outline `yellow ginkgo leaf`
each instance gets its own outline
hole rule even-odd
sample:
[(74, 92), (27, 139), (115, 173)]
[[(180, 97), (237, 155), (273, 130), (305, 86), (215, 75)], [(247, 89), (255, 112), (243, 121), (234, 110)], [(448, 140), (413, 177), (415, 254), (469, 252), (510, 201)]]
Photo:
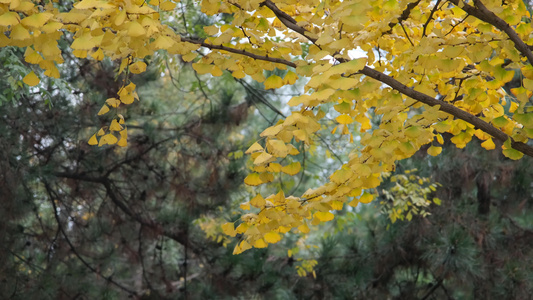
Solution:
[(259, 208), (263, 208), (265, 206), (266, 202), (266, 200), (259, 194), (255, 196), (255, 197), (250, 200), (250, 204), (255, 207)]
[(118, 146), (122, 147), (126, 147), (127, 145), (127, 139), (121, 138), (117, 143)]
[(194, 70), (199, 74), (201, 75), (206, 74), (211, 72), (214, 66), (210, 64), (200, 63), (195, 63), (192, 65)]
[(36, 86), (38, 83), (39, 85), (40, 80), (33, 71), (32, 71), (23, 78), (23, 82), (28, 85), (31, 86)]
[(98, 115), (102, 115), (107, 113), (110, 110), (108, 106), (104, 104), (98, 113)]
[(347, 204), (352, 207), (357, 207), (358, 203), (359, 205), (359, 200), (356, 198), (354, 199), (350, 202)]
[(145, 71), (147, 66), (143, 61), (138, 61), (129, 66), (129, 68), (130, 72), (134, 74), (139, 74)]
[(257, 142), (256, 142), (245, 151), (245, 154), (249, 154), (260, 151), (263, 151), (263, 147)]
[(15, 12), (7, 12), (1, 15), (0, 16), (0, 26), (5, 26), (5, 27), (14, 25), (19, 24), (20, 20), (18, 14)]
[(230, 236), (233, 237), (236, 235), (236, 232), (234, 228), (234, 224), (232, 222), (228, 222), (222, 225), (221, 226), (221, 227), (224, 233), (225, 234)]
[(491, 150), (495, 149), (495, 145), (492, 139), (493, 138), (490, 138), (488, 139), (482, 143), (481, 142), (481, 146), (487, 150)]
[(120, 125), (116, 119), (113, 119), (110, 125), (109, 130), (112, 131), (121, 131), (123, 129), (121, 125)]
[(37, 64), (43, 60), (42, 56), (37, 52), (30, 47), (27, 47), (24, 57), (25, 61), (32, 64)]
[(284, 157), (288, 155), (289, 149), (287, 146), (283, 141), (275, 139), (271, 139), (267, 142), (268, 148), (268, 149), (274, 156), (279, 157)]
[(127, 32), (129, 36), (134, 37), (138, 37), (142, 36), (146, 34), (146, 31), (143, 26), (139, 23), (135, 21), (131, 21), (133, 22), (129, 22), (128, 30)]
[(102, 49), (100, 48), (97, 49), (99, 50), (94, 51), (91, 55), (92, 58), (98, 61), (100, 61), (104, 59), (104, 54)]
[(442, 151), (442, 147), (430, 146), (427, 151), (428, 154), (432, 156), (436, 156), (440, 154)]
[(214, 65), (210, 73), (212, 73), (210, 74), (216, 77), (221, 76), (223, 73), (219, 66), (215, 65)]
[(517, 150), (510, 148), (512, 149), (504, 149), (502, 152), (504, 155), (505, 156), (513, 160), (517, 160), (522, 158), (524, 154), (521, 152)]
[(260, 135), (261, 137), (272, 136), (273, 136), (279, 133), (283, 127), (282, 124), (277, 125), (273, 126), (272, 126), (264, 130)]
[(133, 95), (131, 94), (125, 94), (120, 96), (120, 101), (125, 104), (128, 105), (134, 102), (135, 99)]
[(110, 98), (106, 99), (107, 106), (108, 105), (112, 107), (116, 108), (120, 105), (121, 101), (115, 98)]
[[(120, 131), (120, 133), (119, 133), (122, 139), (127, 139), (127, 128), (123, 129), (125, 130)], [(119, 123), (120, 125), (120, 120)]]
[(113, 134), (110, 133), (105, 135), (100, 139), (100, 143), (99, 146), (107, 144), (111, 145), (116, 144), (118, 140)]
[(166, 1), (161, 3), (160, 4), (159, 6), (160, 10), (167, 11), (174, 10), (177, 4), (170, 1)]
[(88, 144), (91, 145), (97, 145), (98, 143), (98, 141), (96, 137), (96, 134), (95, 134), (89, 139)]
[(361, 197), (359, 198), (359, 202), (366, 204), (371, 202), (373, 200), (374, 196), (365, 191)]
[(298, 78), (298, 75), (295, 73), (291, 71), (288, 71), (283, 80), (283, 83), (291, 85), (295, 83)]
[(45, 12), (42, 13), (34, 14), (22, 19), (21, 23), (25, 26), (27, 27), (40, 28), (53, 16), (53, 14)]
[(354, 122), (352, 118), (348, 115), (347, 115), (344, 114), (337, 117), (336, 120), (339, 124), (350, 124)]
[(300, 162), (295, 162), (281, 168), (281, 171), (286, 174), (291, 175), (295, 175), (300, 172), (301, 166)]
[(250, 244), (246, 241), (243, 241), (240, 243), (234, 248), (233, 255), (236, 255), (241, 253), (251, 248)]
[(314, 215), (316, 218), (322, 222), (326, 222), (330, 221), (334, 219), (334, 214), (330, 212), (323, 212), (319, 211), (314, 214)]
[[(171, 37), (163, 35), (160, 35), (152, 44), (152, 45), (156, 50), (163, 49), (168, 49), (174, 46), (175, 42)], [(193, 57), (189, 60), (185, 60), (185, 57), (184, 60), (186, 61), (190, 61), (196, 57), (198, 53), (192, 52), (188, 54), (185, 56), (189, 56)]]
[(303, 224), (299, 226), (298, 225), (298, 230), (303, 233), (307, 233), (310, 232), (310, 229), (307, 224), (303, 223), (305, 224)]
[(273, 244), (279, 242), (281, 239), (281, 237), (279, 233), (271, 231), (265, 234), (264, 239), (267, 243)]
[(270, 154), (266, 152), (262, 152), (254, 161), (254, 165), (261, 165), (265, 163), (270, 162), (275, 160), (275, 157), (274, 157)]
[(271, 75), (271, 76), (267, 78), (264, 82), (265, 89), (276, 89), (282, 87), (284, 84), (283, 79), (280, 77), (276, 75)]
[(251, 208), (250, 203), (248, 202), (243, 202), (245, 203), (242, 203), (238, 206), (243, 210), (250, 210)]
[(254, 244), (254, 247), (257, 248), (265, 248), (269, 245), (262, 239), (257, 240)]

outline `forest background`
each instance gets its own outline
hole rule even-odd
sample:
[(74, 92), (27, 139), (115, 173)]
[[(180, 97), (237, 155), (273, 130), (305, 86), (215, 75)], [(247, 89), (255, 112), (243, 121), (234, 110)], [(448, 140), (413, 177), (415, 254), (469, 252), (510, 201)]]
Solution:
[[(61, 78), (43, 79), (33, 87), (21, 83), (33, 69), (23, 48), (7, 46), (0, 49), (1, 73), (0, 142), (0, 298), (4, 299), (273, 299), (528, 299), (533, 292), (532, 203), (533, 194), (531, 158), (527, 156), (518, 161), (510, 160), (498, 150), (486, 151), (477, 138), (460, 150), (451, 140), (453, 136), (444, 134), (441, 155), (428, 155), (429, 144), (407, 159), (399, 161), (393, 171), (383, 174), (383, 183), (373, 190), (375, 201), (355, 207), (340, 205), (333, 220), (286, 235), (280, 242), (234, 255), (234, 249), (242, 237), (229, 237), (220, 226), (240, 219), (257, 190), (242, 183), (253, 167), (244, 154), (265, 128), (288, 116), (287, 100), (303, 93), (305, 78), (290, 87), (266, 90), (264, 85), (247, 77), (239, 79), (226, 72), (217, 77), (198, 73), (191, 63), (161, 51), (145, 59), (148, 69), (140, 74), (116, 74), (122, 61), (82, 59), (66, 46), (73, 37), (67, 35), (62, 50), (63, 64), (57, 66)], [(335, 117), (327, 115), (312, 147), (298, 146), (301, 171), (297, 176), (279, 176), (274, 182), (288, 194), (303, 194), (308, 187), (320, 185), (349, 158), (344, 149), (358, 144), (364, 133), (353, 133), (353, 143), (344, 135), (328, 134), (337, 124)], [(127, 147), (108, 146), (96, 147), (86, 144), (92, 134), (108, 122), (97, 116), (104, 102), (119, 92), (126, 77), (134, 83), (141, 101), (123, 112), (129, 133)], [(177, 3), (178, 16), (173, 25), (193, 36), (206, 37), (204, 29), (222, 20), (201, 14), (192, 1)], [(264, 72), (264, 78), (287, 75), (283, 69)], [(507, 84), (507, 88), (521, 84), (520, 70)], [(371, 129), (379, 126), (380, 116), (372, 115)]]

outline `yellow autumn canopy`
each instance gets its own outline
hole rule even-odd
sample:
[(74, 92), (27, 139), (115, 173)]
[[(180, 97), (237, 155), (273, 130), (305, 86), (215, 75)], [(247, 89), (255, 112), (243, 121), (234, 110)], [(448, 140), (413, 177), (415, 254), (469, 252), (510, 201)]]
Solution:
[[(522, 0), (433, 1), (429, 0), (304, 0), (207, 0), (199, 1), (199, 10), (208, 15), (228, 14), (233, 18), (204, 28), (206, 39), (183, 36), (168, 25), (181, 14), (174, 1), (144, 0), (121, 1), (95, 0), (74, 1), (72, 9), (63, 12), (52, 0), (38, 6), (28, 0), (0, 1), (0, 47), (11, 46), (26, 48), (25, 61), (37, 66), (21, 80), (32, 87), (40, 84), (40, 76), (59, 77), (57, 65), (64, 62), (58, 42), (66, 32), (72, 37), (71, 50), (76, 57), (100, 60), (106, 57), (121, 60), (119, 72), (138, 74), (146, 70), (145, 58), (160, 50), (192, 62), (197, 73), (221, 76), (225, 70), (237, 78), (249, 78), (263, 83), (268, 90), (295, 83), (298, 78), (307, 78), (305, 93), (290, 100), (289, 104), (294, 110), (290, 116), (263, 131), (260, 140), (247, 150), (253, 162), (253, 172), (243, 180), (247, 185), (256, 186), (273, 182), (275, 176), (292, 176), (306, 170), (294, 158), (305, 147), (312, 145), (327, 116), (337, 120), (332, 134), (345, 136), (352, 141), (354, 131), (361, 135), (360, 150), (352, 153), (341, 168), (332, 174), (322, 186), (310, 189), (302, 195), (285, 195), (281, 192), (251, 201), (244, 207), (260, 209), (247, 215), (236, 228), (225, 225), (224, 232), (232, 236), (237, 232), (245, 236), (233, 253), (278, 242), (282, 234), (291, 230), (308, 231), (308, 225), (333, 220), (334, 212), (346, 203), (352, 206), (373, 201), (372, 189), (380, 185), (382, 173), (393, 170), (396, 161), (410, 157), (424, 145), (431, 143), (427, 151), (431, 156), (441, 153), (444, 133), (452, 136), (451, 141), (461, 148), (477, 137), (487, 151), (499, 147), (509, 159), (519, 159), (524, 155), (533, 156), (533, 110), (530, 99), (533, 93), (533, 46), (531, 17)], [(127, 145), (127, 130), (117, 111), (139, 99), (134, 84), (127, 81), (114, 98), (107, 99), (97, 115), (114, 114), (108, 124), (89, 139), (91, 145)], [(264, 70), (286, 71), (285, 76), (273, 75), (265, 77)], [(512, 80), (519, 86), (509, 90), (505, 85)], [(379, 123), (373, 125), (370, 119), (378, 115)], [(198, 58), (196, 50), (205, 49)], [(335, 108), (326, 114), (326, 106)]]

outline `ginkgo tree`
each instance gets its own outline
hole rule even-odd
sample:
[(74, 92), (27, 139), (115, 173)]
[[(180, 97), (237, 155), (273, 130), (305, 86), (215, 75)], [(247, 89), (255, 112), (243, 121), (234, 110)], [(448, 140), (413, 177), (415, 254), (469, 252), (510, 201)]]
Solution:
[[(304, 146), (313, 145), (316, 134), (322, 127), (321, 118), (333, 116), (337, 123), (330, 134), (346, 136), (352, 142), (354, 131), (361, 135), (358, 148), (349, 149), (349, 159), (321, 186), (309, 190), (302, 195), (285, 195), (282, 190), (266, 197), (259, 194), (240, 207), (252, 210), (237, 222), (223, 225), (224, 232), (233, 236), (241, 234), (242, 239), (235, 249), (236, 254), (252, 247), (265, 247), (280, 240), (283, 233), (293, 230), (306, 233), (310, 226), (334, 219), (333, 211), (346, 205), (354, 206), (374, 200), (373, 189), (380, 185), (382, 173), (394, 170), (396, 161), (410, 157), (424, 145), (430, 144), (427, 153), (438, 156), (446, 132), (457, 147), (462, 148), (475, 137), (483, 141), (481, 146), (490, 151), (500, 145), (504, 155), (512, 159), (519, 159), (524, 155), (533, 156), (533, 115), (530, 98), (533, 92), (533, 32), (531, 17), (522, 0), (451, 0), (445, 1), (401, 0), (304, 0), (206, 0), (196, 3), (204, 14), (220, 17), (218, 23), (203, 28), (204, 38), (194, 37), (171, 26), (182, 11), (175, 1), (143, 0), (90, 0), (74, 1), (70, 9), (59, 8), (55, 1), (0, 0), (0, 46), (25, 47), (25, 62), (37, 65), (42, 71), (31, 72), (22, 80), (29, 86), (39, 85), (40, 76), (59, 77), (56, 65), (63, 62), (59, 40), (70, 41), (68, 47), (76, 57), (98, 60), (108, 58), (121, 61), (118, 73), (137, 74), (146, 70), (145, 58), (159, 51), (181, 56), (184, 61), (192, 62), (197, 73), (218, 76), (225, 71), (240, 79), (248, 76), (272, 89), (292, 84), (299, 78), (308, 78), (304, 94), (292, 98), (288, 104), (294, 108), (291, 115), (263, 131), (260, 140), (248, 148), (253, 171), (245, 179), (246, 185), (255, 186), (271, 183), (280, 174), (297, 175), (303, 166), (294, 158)], [(124, 84), (115, 97), (107, 99), (98, 114), (110, 116), (109, 126), (101, 128), (88, 142), (94, 145), (127, 145), (127, 128), (121, 109), (138, 99), (134, 84), (125, 76)], [(520, 84), (506, 93), (503, 87), (518, 75)], [(265, 76), (266, 71), (285, 70), (284, 78), (277, 75)], [(379, 115), (379, 124), (373, 126), (370, 119)]]

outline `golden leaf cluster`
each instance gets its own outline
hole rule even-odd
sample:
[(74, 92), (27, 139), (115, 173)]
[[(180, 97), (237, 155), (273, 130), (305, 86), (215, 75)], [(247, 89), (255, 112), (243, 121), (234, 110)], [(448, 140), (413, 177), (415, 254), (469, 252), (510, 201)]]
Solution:
[[(89, 0), (75, 1), (72, 10), (60, 11), (52, 1), (39, 5), (27, 0), (10, 1), (0, 0), (0, 46), (26, 47), (25, 61), (40, 66), (45, 76), (59, 77), (56, 65), (64, 62), (57, 42), (66, 32), (73, 37), (70, 47), (76, 57), (100, 60), (106, 57), (123, 60), (119, 72), (142, 73), (147, 67), (143, 59), (160, 49), (172, 55), (181, 55), (184, 61), (192, 61), (196, 73), (220, 76), (225, 70), (237, 78), (247, 77), (263, 83), (268, 90), (296, 83), (297, 78), (308, 78), (304, 94), (292, 98), (288, 104), (296, 109), (289, 116), (261, 132), (262, 140), (252, 145), (246, 152), (251, 158), (253, 171), (245, 179), (246, 185), (255, 186), (269, 183), (282, 174), (293, 176), (304, 171), (295, 157), (303, 147), (311, 147), (327, 113), (337, 122), (330, 134), (346, 135), (351, 142), (355, 133), (360, 136), (361, 150), (352, 152), (343, 165), (329, 177), (326, 183), (297, 196), (286, 196), (282, 190), (267, 197), (257, 196), (241, 206), (248, 211), (235, 226), (231, 223), (223, 226), (224, 233), (234, 236), (239, 234), (243, 236), (234, 253), (254, 247), (260, 248), (280, 241), (282, 234), (292, 230), (306, 233), (308, 226), (333, 220), (335, 211), (347, 204), (353, 207), (374, 200), (373, 191), (382, 181), (381, 173), (393, 171), (397, 161), (410, 157), (424, 145), (431, 144), (426, 153), (433, 156), (441, 154), (445, 134), (459, 148), (465, 147), (475, 136), (488, 151), (501, 145), (504, 156), (517, 160), (525, 154), (533, 156), (530, 140), (533, 136), (533, 110), (530, 99), (533, 94), (533, 31), (530, 14), (521, 0), (432, 1), (428, 0), (332, 0), (328, 1), (308, 0), (204, 0), (199, 2), (201, 11), (208, 15), (227, 14), (232, 16), (231, 22), (222, 22), (203, 28), (208, 38), (200, 39), (180, 35), (168, 26), (165, 18), (175, 13), (176, 2), (153, 0)], [(126, 144), (126, 131), (123, 118), (116, 113), (109, 126), (103, 128), (89, 140), (89, 144)], [(130, 104), (137, 98), (134, 85), (127, 81), (116, 97), (107, 99), (99, 114)], [(22, 80), (31, 87), (39, 84), (39, 77), (33, 71)], [(286, 76), (272, 75), (266, 78), (265, 71), (286, 70)], [(200, 59), (194, 51), (201, 47), (208, 49)], [(505, 85), (513, 80), (520, 86), (510, 88)], [(379, 115), (379, 124), (372, 124), (371, 118)], [(324, 112), (324, 107), (334, 107), (334, 112)]]

